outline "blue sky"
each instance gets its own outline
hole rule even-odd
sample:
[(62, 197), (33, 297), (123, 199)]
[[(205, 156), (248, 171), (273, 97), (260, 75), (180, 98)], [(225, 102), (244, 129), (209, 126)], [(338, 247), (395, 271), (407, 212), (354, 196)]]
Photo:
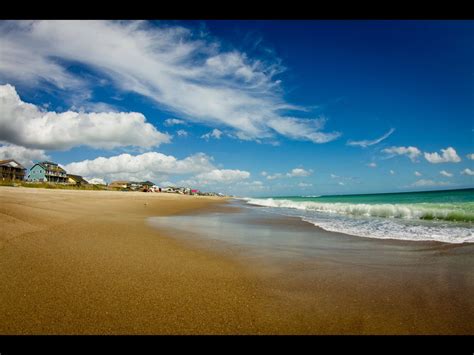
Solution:
[(0, 23), (0, 158), (15, 158), (29, 167), (35, 160), (50, 159), (59, 162), (70, 171), (98, 181), (120, 179), (150, 179), (158, 184), (178, 184), (242, 195), (302, 195), (388, 192), (474, 187), (474, 140), (474, 21), (171, 21), (113, 22), (57, 21)]

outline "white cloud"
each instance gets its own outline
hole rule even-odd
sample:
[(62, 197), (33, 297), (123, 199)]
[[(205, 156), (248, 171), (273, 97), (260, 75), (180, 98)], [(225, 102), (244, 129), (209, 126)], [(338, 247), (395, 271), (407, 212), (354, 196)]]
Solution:
[(288, 177), (306, 177), (312, 174), (312, 170), (308, 170), (310, 171), (300, 168), (295, 168), (285, 175)]
[(468, 168), (465, 169), (460, 173), (464, 175), (468, 175), (470, 176), (474, 175), (474, 171)]
[(235, 182), (241, 180), (247, 179), (250, 177), (250, 173), (246, 171), (225, 169), (214, 169), (214, 170), (196, 175), (196, 179), (202, 184), (217, 183), (226, 183), (226, 184)]
[(331, 173), (330, 176), (331, 178), (336, 179), (334, 178), (339, 178), (339, 176)]
[(392, 128), (390, 130), (381, 137), (373, 140), (369, 140), (353, 141), (349, 140), (347, 143), (347, 145), (354, 146), (359, 146), (365, 148), (379, 143), (389, 137), (395, 130), (396, 129)]
[(85, 180), (91, 184), (102, 185), (106, 185), (105, 179), (104, 181), (102, 178), (85, 178)]
[(11, 144), (8, 144), (0, 146), (0, 160), (13, 159), (27, 168), (31, 167), (34, 163), (40, 161), (49, 160), (50, 158), (43, 150), (37, 149), (30, 149), (23, 147)]
[(424, 155), (425, 159), (429, 162), (434, 164), (441, 163), (449, 163), (447, 162), (457, 163), (461, 161), (461, 159), (457, 154), (454, 148), (450, 147), (449, 147), (445, 149), (441, 149), (442, 153), (442, 155), (438, 154), (437, 152), (431, 153), (429, 153), (425, 152)]
[(373, 168), (377, 167), (377, 164), (373, 162), (368, 164), (367, 165), (367, 166)]
[(421, 173), (417, 171), (416, 172), (415, 170), (414, 175), (420, 177), (418, 176), (422, 176), (422, 173)]
[(345, 186), (345, 183), (343, 182), (338, 182), (339, 185), (344, 186)]
[(302, 187), (302, 188), (314, 186), (310, 183), (304, 183), (302, 182), (298, 184), (298, 187)]
[(164, 122), (165, 126), (182, 125), (186, 124), (186, 121), (178, 119), (172, 118), (168, 119), (167, 118)]
[(472, 154), (467, 154), (466, 157), (470, 160), (474, 160), (474, 153), (470, 153)]
[(395, 171), (393, 170), (391, 170), (389, 171), (391, 175), (394, 175), (395, 173)]
[(186, 137), (188, 136), (188, 132), (185, 130), (181, 130), (183, 129), (179, 130), (176, 132), (178, 136)]
[(411, 161), (415, 162), (417, 158), (421, 153), (421, 151), (416, 147), (411, 146), (407, 147), (399, 146), (401, 147), (392, 146), (394, 147), (387, 148), (382, 150), (382, 152), (389, 154), (391, 154), (392, 157), (396, 155), (406, 155)]
[(181, 160), (179, 160), (172, 156), (154, 152), (148, 152), (138, 155), (122, 154), (107, 158), (101, 157), (91, 160), (86, 160), (65, 165), (65, 169), (70, 173), (85, 176), (91, 176), (103, 179), (107, 181), (118, 180), (161, 180), (169, 175), (192, 174), (210, 171), (215, 168), (211, 162), (212, 158), (202, 153), (198, 153)]
[(291, 172), (283, 173), (276, 173), (272, 175), (271, 175), (266, 172), (262, 172), (261, 175), (266, 177), (269, 180), (273, 180), (282, 178), (287, 177), (287, 178), (300, 177), (306, 177), (312, 174), (313, 170), (312, 169), (306, 170), (302, 168), (295, 168), (290, 171)]
[(441, 181), (437, 182), (432, 180), (421, 179), (412, 184), (412, 186), (420, 187), (437, 186), (445, 186), (450, 185), (450, 183)]
[(201, 136), (201, 138), (208, 140), (211, 138), (220, 139), (223, 133), (223, 132), (218, 129), (213, 129), (212, 131), (208, 132), (208, 133)]
[(440, 174), (447, 177), (452, 177), (453, 175), (453, 174), (448, 172), (444, 170), (443, 170), (439, 172), (441, 173)]
[(267, 121), (268, 126), (280, 134), (293, 139), (302, 140), (308, 140), (314, 143), (325, 143), (336, 139), (341, 135), (339, 132), (325, 133), (319, 131), (324, 127), (327, 120), (325, 118), (311, 119), (303, 119), (292, 117), (275, 117)]
[(8, 84), (0, 86), (0, 140), (10, 143), (30, 148), (52, 150), (65, 150), (76, 146), (85, 145), (95, 148), (102, 148), (109, 149), (128, 146), (145, 147), (150, 148), (170, 141), (170, 137), (156, 130), (154, 126), (146, 122), (146, 118), (140, 113), (133, 112), (129, 113), (121, 112), (85, 113), (69, 111), (61, 113), (46, 111), (35, 105), (23, 102), (18, 95), (14, 87)]
[(284, 175), (280, 173), (276, 173), (272, 175), (266, 175), (266, 177), (268, 180), (272, 180), (282, 178)]
[(274, 78), (284, 70), (278, 58), (255, 59), (243, 52), (223, 49), (229, 47), (212, 38), (175, 25), (163, 26), (144, 21), (5, 21), (0, 24), (0, 46), (2, 53), (0, 60), (0, 76), (9, 81), (20, 82), (24, 85), (37, 85), (45, 81), (58, 89), (83, 93), (88, 100), (90, 80), (67, 69), (72, 62), (84, 66), (120, 90), (145, 96), (165, 110), (178, 114), (180, 118), (213, 126), (225, 126), (235, 131), (237, 137), (246, 137), (250, 139), (271, 139), (278, 134), (294, 139), (323, 143), (336, 139), (340, 134), (336, 132), (322, 133), (324, 120), (304, 119), (286, 116), (283, 111), (306, 111), (306, 109), (286, 102), (280, 80)]

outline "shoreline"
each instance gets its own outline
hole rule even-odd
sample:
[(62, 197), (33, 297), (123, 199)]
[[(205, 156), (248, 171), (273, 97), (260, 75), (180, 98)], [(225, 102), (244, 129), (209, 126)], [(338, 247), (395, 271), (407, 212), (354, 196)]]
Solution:
[[(466, 249), (469, 255), (459, 256), (435, 247), (443, 267), (441, 274), (434, 266), (426, 267), (425, 280), (412, 271), (420, 265), (369, 265), (341, 262), (341, 257), (351, 259), (362, 243), (352, 238), (371, 239), (348, 236), (340, 240), (338, 261), (331, 248), (320, 249), (326, 257), (297, 258), (284, 262), (261, 264), (261, 254), (248, 258), (235, 248), (229, 247), (229, 254), (209, 247), (205, 239), (186, 240), (183, 233), (169, 228), (148, 226), (146, 219), (153, 216), (174, 216), (179, 219), (194, 215), (226, 214), (238, 216), (243, 212), (222, 198), (147, 193), (24, 189), (2, 187), (0, 191), (0, 221), (3, 227), (0, 236), (0, 295), (0, 334), (473, 334), (473, 285), (459, 270), (458, 260), (470, 260), (472, 248)], [(313, 226), (299, 220), (289, 225), (284, 221), (261, 220), (239, 224), (252, 230), (257, 222), (272, 230), (288, 228), (293, 232), (307, 233)], [(420, 261), (429, 265), (430, 255), (413, 249), (405, 255), (420, 253)], [(369, 240), (368, 245), (383, 245)], [(351, 247), (348, 253), (341, 245)]]

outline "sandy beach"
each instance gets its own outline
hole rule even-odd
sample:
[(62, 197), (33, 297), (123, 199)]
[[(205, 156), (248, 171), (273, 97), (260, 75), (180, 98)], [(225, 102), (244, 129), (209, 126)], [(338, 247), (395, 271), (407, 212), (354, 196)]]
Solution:
[[(453, 246), (442, 244), (416, 244), (388, 241), (359, 241), (364, 238), (340, 236), (341, 244), (351, 249), (335, 248), (333, 244), (325, 244), (326, 258), (293, 258), (281, 263), (269, 262), (259, 254), (245, 254), (230, 245), (219, 249), (200, 239), (189, 241), (190, 236), (178, 237), (179, 229), (159, 227), (148, 222), (149, 217), (188, 215), (207, 212), (237, 213), (238, 207), (230, 207), (224, 198), (129, 192), (53, 190), (2, 187), (0, 191), (0, 334), (474, 334), (474, 286), (471, 269), (474, 251), (471, 245)], [(314, 233), (315, 227), (292, 218), (286, 221), (259, 220), (245, 225), (251, 229), (259, 223), (282, 229), (281, 222), (291, 231)], [(363, 258), (351, 256), (357, 248), (367, 250), (379, 251), (378, 263), (365, 264)], [(410, 260), (399, 263), (395, 260)]]

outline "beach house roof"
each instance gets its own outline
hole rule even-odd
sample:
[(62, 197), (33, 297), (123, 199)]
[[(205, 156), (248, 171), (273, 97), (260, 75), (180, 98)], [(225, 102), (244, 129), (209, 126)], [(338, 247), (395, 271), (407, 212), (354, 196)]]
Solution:
[(87, 182), (82, 176), (70, 174), (67, 174), (68, 178), (69, 178), (75, 181), (76, 183), (81, 184), (88, 184), (88, 180)]
[(56, 163), (47, 161), (42, 161), (44, 162), (39, 162), (33, 165), (33, 167), (37, 165), (41, 166), (44, 169), (49, 171), (60, 172), (66, 173), (67, 172)]
[(146, 182), (141, 182), (141, 185), (152, 186), (156, 185), (154, 183), (149, 181), (144, 181)]
[(117, 181), (113, 181), (109, 184), (111, 185), (113, 184), (120, 185), (125, 185), (130, 183), (131, 182), (127, 181), (115, 180)]
[(0, 166), (4, 166), (21, 169), (25, 169), (22, 165), (13, 159), (9, 159), (5, 160), (0, 160)]

